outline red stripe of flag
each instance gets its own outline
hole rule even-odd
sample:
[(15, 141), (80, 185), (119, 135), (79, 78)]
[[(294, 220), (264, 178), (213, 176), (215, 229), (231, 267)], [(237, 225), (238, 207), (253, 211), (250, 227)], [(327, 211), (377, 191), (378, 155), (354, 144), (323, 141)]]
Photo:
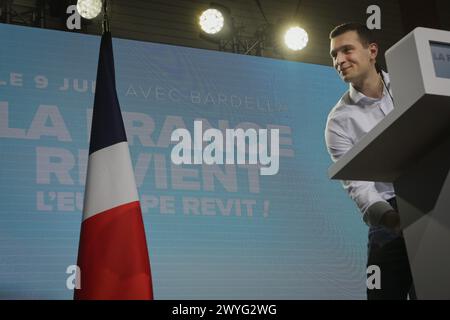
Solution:
[(138, 201), (122, 205), (95, 215), (85, 220), (82, 224), (80, 240), (80, 249), (78, 259), (78, 265), (81, 270), (81, 290), (76, 290), (75, 299), (152, 299), (151, 276), (145, 236), (140, 205)]

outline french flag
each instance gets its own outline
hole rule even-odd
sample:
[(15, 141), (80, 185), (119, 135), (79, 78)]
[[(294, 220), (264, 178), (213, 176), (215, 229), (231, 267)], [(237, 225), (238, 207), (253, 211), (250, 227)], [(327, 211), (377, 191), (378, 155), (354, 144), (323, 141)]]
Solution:
[(75, 290), (74, 299), (99, 299), (103, 300), (142, 299), (153, 299), (151, 272), (145, 233), (141, 210), (124, 126), (116, 91), (111, 32), (104, 32), (101, 40), (92, 123), (84, 202), (77, 264), (79, 268), (77, 282), (81, 284), (81, 288)]

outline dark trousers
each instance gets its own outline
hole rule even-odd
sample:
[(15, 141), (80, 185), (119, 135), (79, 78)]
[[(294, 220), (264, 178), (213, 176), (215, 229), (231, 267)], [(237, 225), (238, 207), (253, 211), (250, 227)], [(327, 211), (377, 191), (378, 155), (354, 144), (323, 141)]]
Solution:
[[(416, 299), (414, 289), (410, 267), (405, 244), (403, 236), (399, 236), (392, 239), (392, 233), (390, 238), (388, 234), (388, 243), (379, 242), (369, 243), (368, 258), (367, 266), (374, 265), (378, 266), (380, 270), (380, 277), (381, 289), (367, 289), (367, 300), (405, 300), (409, 297), (411, 299)], [(389, 201), (392, 206), (397, 210), (395, 198)], [(382, 234), (388, 232), (387, 230), (383, 230), (377, 235)]]

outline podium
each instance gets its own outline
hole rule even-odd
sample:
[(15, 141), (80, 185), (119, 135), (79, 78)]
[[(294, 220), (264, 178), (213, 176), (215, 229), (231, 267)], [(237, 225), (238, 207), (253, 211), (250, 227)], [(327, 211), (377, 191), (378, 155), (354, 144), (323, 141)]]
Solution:
[(387, 51), (386, 58), (394, 99), (394, 110), (390, 113), (341, 158), (329, 168), (329, 178), (336, 179), (392, 182), (395, 190), (402, 228), (413, 278), (418, 299), (450, 299), (450, 32), (425, 28), (416, 28)]

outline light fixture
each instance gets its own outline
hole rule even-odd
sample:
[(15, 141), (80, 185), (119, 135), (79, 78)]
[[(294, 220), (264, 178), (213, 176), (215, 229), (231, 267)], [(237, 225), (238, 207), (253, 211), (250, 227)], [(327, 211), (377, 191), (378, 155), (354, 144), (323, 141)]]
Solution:
[(211, 3), (196, 17), (200, 31), (199, 36), (203, 39), (217, 44), (220, 51), (225, 51), (243, 54), (250, 54), (260, 56), (264, 56), (268, 50), (272, 51), (271, 57), (278, 56), (284, 59), (296, 59), (300, 50), (304, 49), (308, 43), (308, 34), (304, 29), (298, 26), (298, 21), (301, 20), (298, 16), (299, 6), (300, 0), (297, 6), (296, 12), (292, 18), (278, 18), (275, 22), (270, 22), (266, 17), (264, 13), (259, 0), (256, 0), (257, 3), (265, 22), (257, 27), (253, 34), (248, 33), (246, 27), (232, 16), (231, 11), (228, 7), (218, 3)]
[(77, 3), (77, 10), (78, 12), (83, 18), (88, 19), (93, 19), (99, 15), (102, 9), (102, 0), (78, 0)]
[(199, 23), (201, 28), (205, 33), (210, 34), (215, 34), (221, 31), (224, 25), (224, 18), (223, 14), (219, 10), (212, 8), (206, 10), (200, 15), (199, 19)]
[(297, 51), (301, 50), (306, 47), (306, 46), (308, 42), (308, 35), (306, 31), (302, 28), (297, 26), (293, 27), (292, 27), (287, 30), (284, 36), (284, 41), (287, 47), (292, 50)]
[(198, 17), (197, 20), (199, 27), (200, 31), (199, 36), (205, 40), (215, 43), (219, 45), (219, 48), (225, 42), (229, 41), (233, 37), (234, 31), (234, 24), (230, 9), (223, 5), (217, 3), (211, 2), (208, 7), (207, 6)]

